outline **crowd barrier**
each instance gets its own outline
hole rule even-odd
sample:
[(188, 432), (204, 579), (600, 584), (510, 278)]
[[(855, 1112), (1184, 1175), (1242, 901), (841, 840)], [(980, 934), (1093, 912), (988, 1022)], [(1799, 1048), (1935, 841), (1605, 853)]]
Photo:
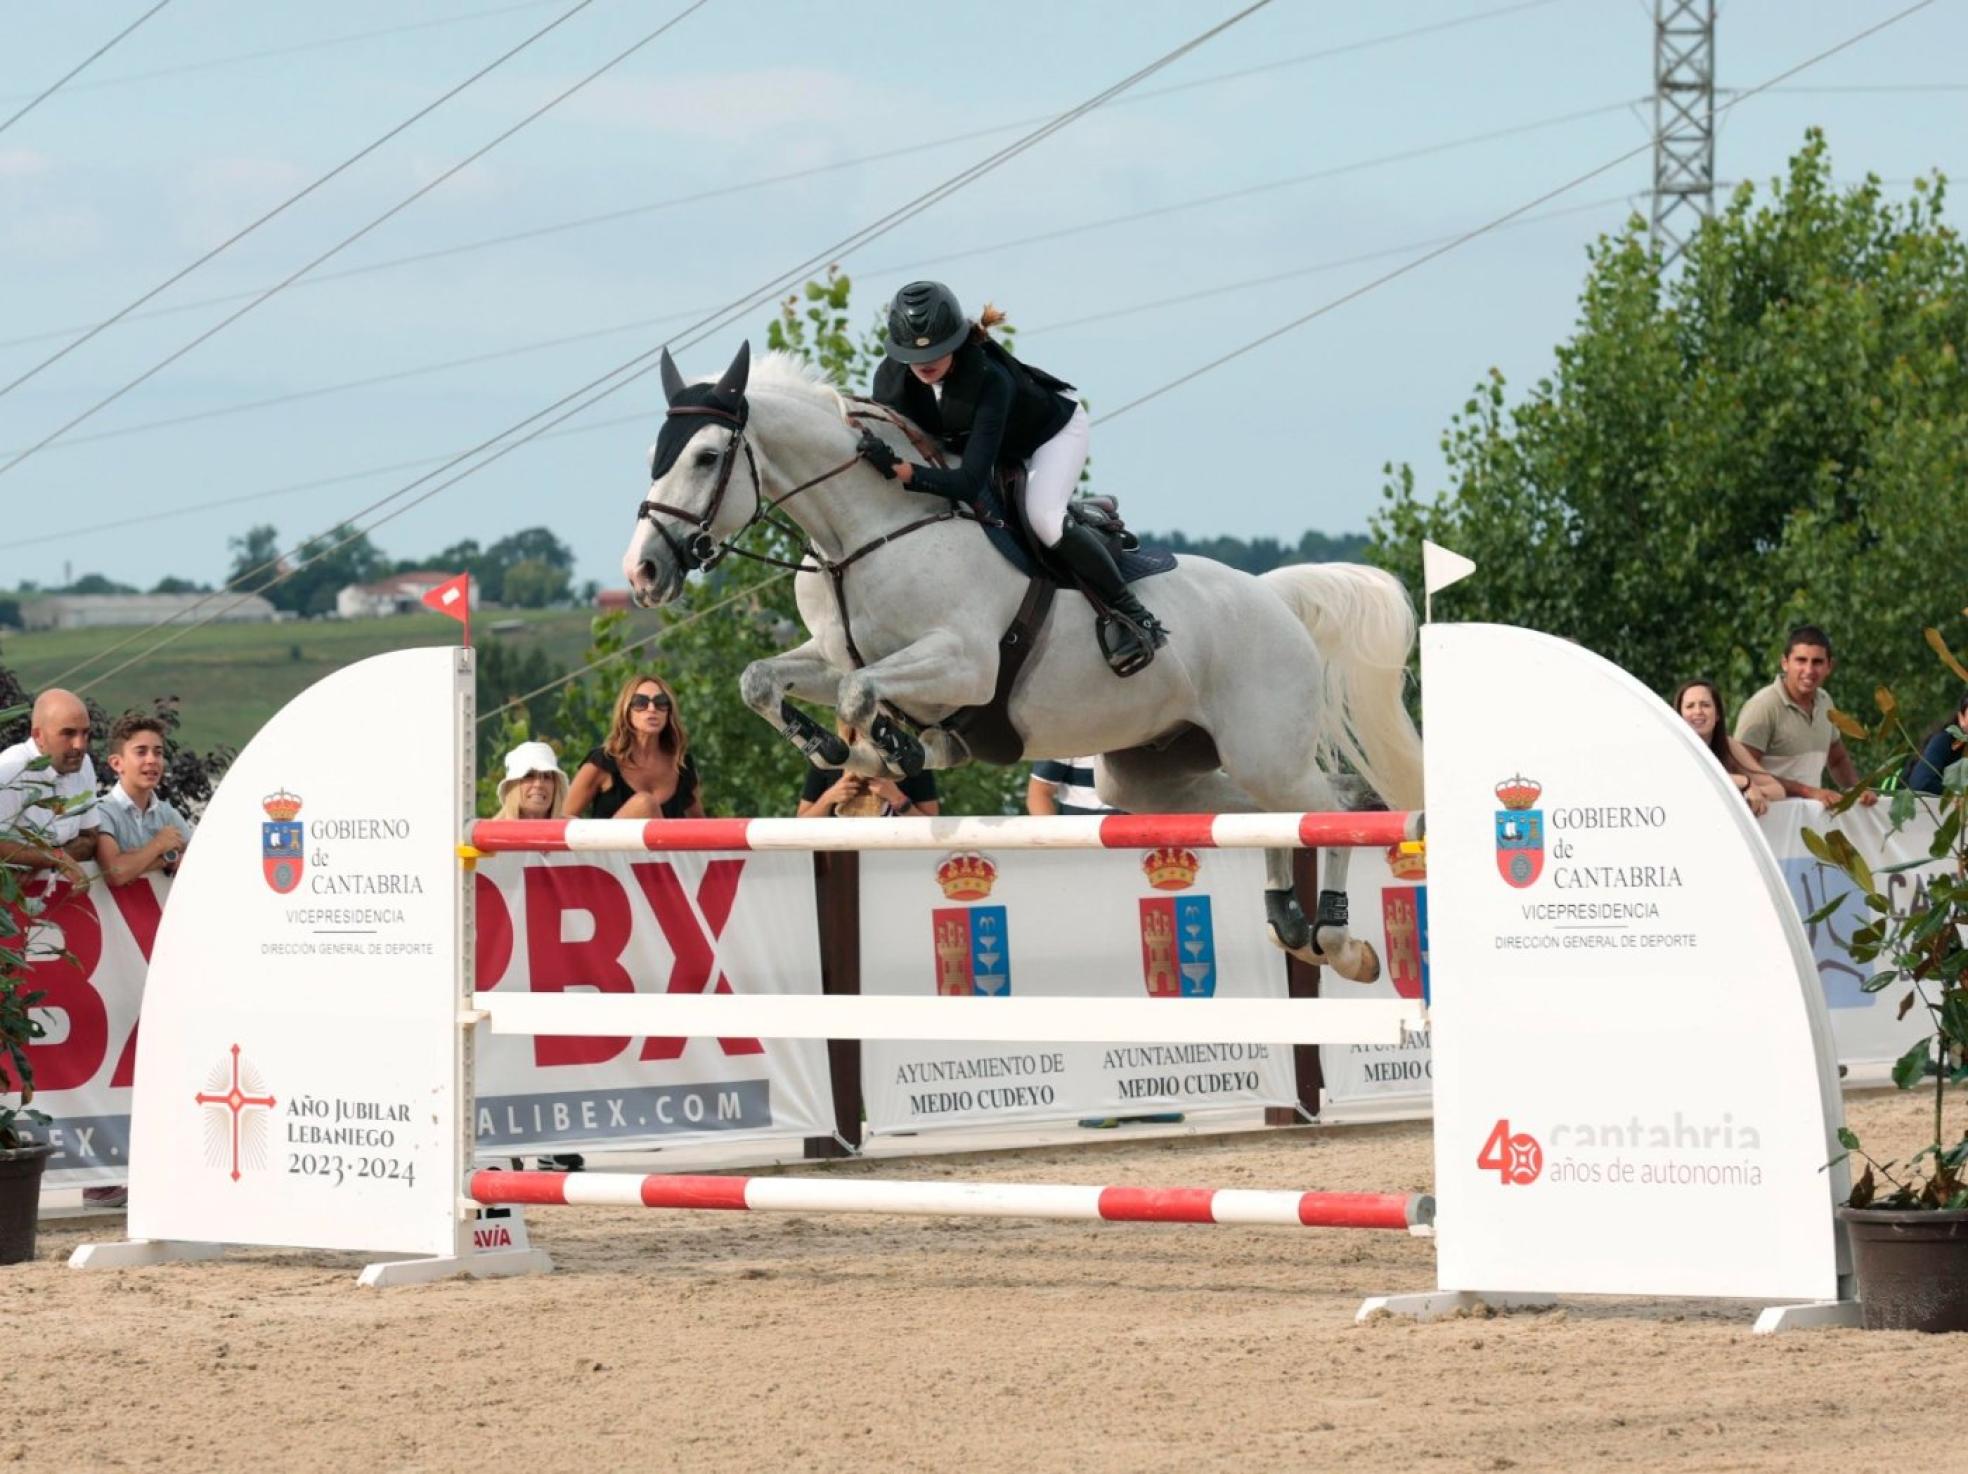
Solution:
[[(1456, 737), (1428, 749), (1430, 1001), (1436, 1114), (1437, 1292), (1364, 1305), (1430, 1314), (1465, 1302), (1572, 1293), (1672, 1294), (1814, 1302), (1772, 1313), (1773, 1323), (1845, 1317), (1843, 1246), (1830, 1213), (1843, 1173), (1826, 1169), (1841, 1119), (1829, 1024), (1806, 940), (1777, 868), (1730, 785), (1654, 695), (1575, 645), (1504, 627), (1430, 625), (1423, 633), (1424, 723)], [(370, 1266), (369, 1284), (545, 1268), (537, 1250), (477, 1247), (471, 1180), (474, 1066), (481, 1043), (513, 1028), (581, 1038), (619, 1028), (655, 1041), (701, 1029), (803, 1039), (875, 1029), (900, 1006), (912, 1032), (935, 1020), (914, 1001), (844, 997), (751, 1000), (736, 992), (515, 998), (473, 989), (474, 887), (462, 883), (454, 854), (471, 792), (469, 655), (421, 650), (376, 658), (331, 676), (284, 709), (242, 754), (214, 800), (158, 936), (136, 1075), (129, 1243), (79, 1249), (78, 1267), (155, 1262), (234, 1242), (415, 1255)], [(1313, 1043), (1358, 1028), (1393, 1044), (1421, 1013), (1419, 1000), (1184, 998), (1126, 1011), (1113, 1039), (1190, 1041), (1202, 1034)], [(935, 1038), (1073, 1037), (1101, 1010), (1071, 999), (949, 998)], [(386, 711), (405, 740), (393, 773), (350, 772), (332, 738), (365, 711)], [(923, 844), (953, 843), (967, 821), (916, 821)], [(1727, 1000), (1698, 1031), (1679, 1027), (1697, 1000)], [(292, 901), (301, 863), (330, 883)], [(829, 820), (805, 832), (829, 844), (845, 833)], [(1007, 824), (988, 843), (1016, 843)]]

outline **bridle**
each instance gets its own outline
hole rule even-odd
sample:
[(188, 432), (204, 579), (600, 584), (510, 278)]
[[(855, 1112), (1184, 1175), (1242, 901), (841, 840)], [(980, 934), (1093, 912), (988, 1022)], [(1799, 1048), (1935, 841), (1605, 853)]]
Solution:
[[(764, 516), (767, 510), (755, 454), (745, 433), (749, 407), (743, 398), (736, 413), (712, 405), (680, 405), (669, 408), (665, 418), (692, 416), (708, 418), (729, 425), (734, 433), (721, 456), (714, 488), (702, 513), (647, 499), (639, 507), (637, 520), (648, 519), (664, 542), (683, 573), (712, 569), (744, 534)], [(754, 486), (754, 514), (735, 532), (721, 541), (710, 531), (721, 510), (738, 453), (742, 448)], [(696, 530), (681, 543), (658, 516), (668, 516), (693, 526)]]
[[(849, 564), (922, 527), (953, 520), (973, 520), (990, 525), (997, 521), (959, 503), (875, 538), (837, 560), (828, 560), (798, 529), (771, 515), (793, 498), (850, 470), (861, 460), (858, 451), (839, 464), (774, 498), (767, 499), (758, 463), (747, 434), (749, 403), (741, 397), (736, 412), (712, 405), (672, 405), (665, 417), (704, 417), (731, 427), (733, 434), (720, 459), (713, 490), (702, 512), (647, 499), (640, 504), (636, 517), (649, 520), (683, 573), (711, 570), (729, 554), (799, 572), (825, 572), (831, 577), (845, 620), (844, 575)], [(742, 525), (721, 540), (713, 532), (741, 450), (754, 486), (754, 510)], [(790, 560), (755, 552), (737, 545), (760, 522), (769, 524), (800, 543), (799, 557)], [(927, 447), (911, 426), (874, 410), (848, 410), (848, 419), (882, 418), (907, 432), (920, 451)], [(672, 517), (696, 530), (681, 541), (658, 517)], [(931, 446), (928, 458), (941, 463)]]

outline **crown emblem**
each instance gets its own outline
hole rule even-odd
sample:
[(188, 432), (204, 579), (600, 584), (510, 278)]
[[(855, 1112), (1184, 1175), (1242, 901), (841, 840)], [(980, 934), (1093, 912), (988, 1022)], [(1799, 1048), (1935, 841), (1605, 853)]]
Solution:
[(263, 808), (270, 818), (279, 822), (290, 822), (297, 816), (303, 805), (302, 799), (283, 789), (263, 799)]
[(920, 348), (929, 346), (931, 339), (926, 336), (918, 336), (915, 340), (915, 346)]
[(1541, 785), (1534, 780), (1517, 775), (1498, 783), (1495, 788), (1496, 795), (1507, 810), (1516, 811), (1528, 810), (1537, 802), (1542, 792)]
[(936, 869), (935, 878), (947, 898), (966, 902), (984, 899), (990, 895), (997, 875), (997, 867), (989, 858), (974, 852), (958, 852), (948, 856)]
[(1424, 849), (1404, 853), (1404, 845), (1397, 844), (1388, 847), (1385, 855), (1392, 877), (1404, 881), (1421, 881), (1427, 878), (1426, 854)]
[(1149, 884), (1156, 889), (1168, 891), (1188, 889), (1194, 882), (1200, 869), (1200, 859), (1191, 849), (1173, 846), (1165, 846), (1150, 851), (1143, 856), (1141, 863)]

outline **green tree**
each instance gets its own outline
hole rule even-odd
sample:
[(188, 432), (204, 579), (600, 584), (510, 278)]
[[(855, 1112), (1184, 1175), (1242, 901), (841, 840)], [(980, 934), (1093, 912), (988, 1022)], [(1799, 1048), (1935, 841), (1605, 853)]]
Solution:
[(1830, 631), (1841, 669), (1833, 685), (1853, 707), (1879, 684), (1891, 684), (1909, 709), (1941, 711), (1950, 696), (1918, 633), (1932, 609), (1960, 607), (1960, 570), (1968, 564), (1968, 388), (1959, 357), (1968, 325), (1968, 254), (1943, 218), (1945, 179), (1920, 180), (1908, 200), (1888, 201), (1877, 178), (1840, 192), (1823, 135), (1812, 129), (1784, 177), (1762, 192), (1745, 183), (1693, 243), (1680, 274), (1667, 275), (1639, 220), (1592, 245), (1575, 335), (1557, 348), (1554, 369), (1513, 406), (1500, 372), (1481, 381), (1441, 439), (1450, 482), (1437, 498), (1423, 499), (1409, 465), (1391, 466), (1371, 556), (1418, 584), (1420, 539), (1427, 537), (1475, 558), (1481, 573), (1449, 595), (1456, 618), (1502, 619), (1579, 640), (1660, 690), (1694, 674), (1719, 677), (1735, 701), (1773, 678), (1786, 628), (1807, 619)]
[(505, 570), (502, 582), (502, 602), (514, 607), (539, 609), (565, 600), (569, 596), (571, 582), (568, 570), (537, 559), (524, 559)]
[(329, 533), (308, 539), (290, 559), (284, 557), (276, 527), (260, 524), (228, 542), (235, 555), (227, 581), (243, 591), (260, 592), (278, 609), (312, 617), (334, 611), (338, 592), (347, 585), (373, 582), (389, 571), (389, 560), (368, 540), (368, 536), (343, 523)]
[(100, 573), (88, 573), (75, 580), (61, 592), (73, 595), (114, 595), (133, 594), (138, 591), (132, 586), (115, 581)]
[(150, 592), (154, 594), (167, 594), (199, 593), (210, 592), (209, 587), (190, 580), (174, 576), (166, 576), (158, 581)]
[(513, 572), (529, 564), (560, 573), (563, 590), (571, 575), (575, 560), (572, 550), (544, 526), (521, 530), (498, 540), (485, 549), (473, 571), (480, 583), (481, 596), (494, 602), (525, 605), (521, 596), (535, 594), (540, 586), (538, 573), (522, 574), (520, 592), (516, 593), (506, 582)]

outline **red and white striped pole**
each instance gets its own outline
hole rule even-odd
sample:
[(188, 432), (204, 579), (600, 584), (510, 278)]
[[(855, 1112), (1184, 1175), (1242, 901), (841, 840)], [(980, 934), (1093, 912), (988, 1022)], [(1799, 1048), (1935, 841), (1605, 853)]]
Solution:
[(1432, 1233), (1435, 1200), (1426, 1194), (1385, 1194), (1189, 1188), (885, 1181), (850, 1178), (749, 1177), (477, 1170), (469, 1177), (469, 1197), (483, 1205), (601, 1205), (693, 1210), (777, 1211), (1056, 1219), (1404, 1230), (1420, 1234)]
[(1329, 813), (1024, 816), (958, 816), (840, 819), (480, 820), (469, 827), (469, 846), (480, 852), (819, 851), (993, 849), (1149, 849), (1167, 846), (1199, 848), (1342, 848), (1385, 847), (1422, 838), (1424, 816), (1419, 812), (1362, 811)]

